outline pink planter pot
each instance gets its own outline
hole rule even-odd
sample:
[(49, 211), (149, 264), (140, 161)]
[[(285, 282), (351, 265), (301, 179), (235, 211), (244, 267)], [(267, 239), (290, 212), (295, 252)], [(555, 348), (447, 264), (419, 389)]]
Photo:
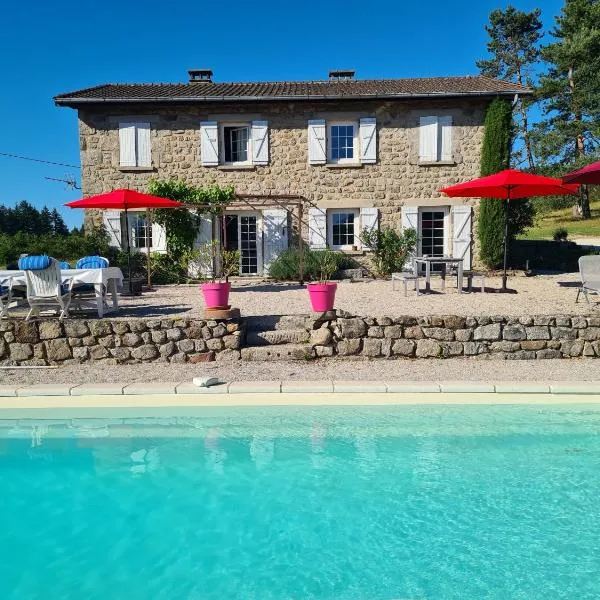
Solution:
[(225, 308), (229, 306), (228, 300), (231, 287), (231, 283), (208, 283), (201, 285), (202, 292), (204, 297), (206, 308)]
[(325, 312), (333, 310), (335, 299), (335, 295), (337, 287), (337, 283), (326, 282), (328, 283), (309, 283), (307, 286), (311, 304), (313, 312)]

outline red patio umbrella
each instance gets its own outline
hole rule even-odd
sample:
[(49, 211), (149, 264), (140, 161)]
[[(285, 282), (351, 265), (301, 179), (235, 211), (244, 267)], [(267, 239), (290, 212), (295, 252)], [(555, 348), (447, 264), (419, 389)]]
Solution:
[(597, 161), (586, 166), (568, 173), (562, 177), (562, 182), (568, 184), (591, 184), (600, 185), (600, 161)]
[[(124, 210), (125, 214), (125, 221), (127, 225), (127, 211), (130, 209), (142, 208), (146, 209), (153, 208), (179, 208), (183, 206), (181, 202), (147, 194), (128, 189), (118, 189), (107, 193), (97, 195), (66, 203), (66, 206), (72, 208), (95, 209), (113, 209)], [(129, 228), (126, 224), (126, 239), (128, 263), (128, 273), (131, 291), (131, 258), (129, 232)]]
[(526, 198), (534, 196), (543, 196), (573, 194), (577, 194), (578, 186), (572, 185), (564, 185), (560, 180), (543, 176), (535, 175), (512, 169), (507, 169), (495, 174), (444, 188), (440, 191), (451, 197), (467, 197), (494, 198), (505, 200), (504, 263), (503, 281), (501, 291), (507, 291), (507, 252), (508, 230), (508, 205), (510, 200)]

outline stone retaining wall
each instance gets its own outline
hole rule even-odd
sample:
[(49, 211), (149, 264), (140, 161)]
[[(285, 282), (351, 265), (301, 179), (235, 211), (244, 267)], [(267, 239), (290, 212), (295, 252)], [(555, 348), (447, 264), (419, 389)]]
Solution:
[(373, 358), (382, 357), (445, 358), (463, 356), (502, 359), (531, 359), (584, 357), (600, 357), (600, 317), (566, 316), (536, 316), (514, 317), (492, 316), (470, 317), (448, 316), (390, 318), (386, 317), (366, 318), (360, 317), (342, 318), (316, 323), (311, 335), (316, 356), (346, 355), (360, 355)]
[(64, 320), (51, 319), (38, 321), (0, 321), (0, 363), (35, 366), (40, 365), (79, 363), (93, 361), (111, 364), (159, 361), (196, 363), (217, 360), (239, 360), (245, 324), (240, 321), (223, 322), (185, 319), (173, 320)]
[[(588, 357), (600, 357), (600, 316), (536, 316), (514, 317), (492, 316), (469, 317), (449, 316), (409, 317), (355, 317), (339, 311), (337, 315), (308, 317), (302, 316), (284, 317), (307, 330), (309, 342), (293, 346), (299, 351), (295, 358), (312, 358), (336, 356), (359, 356), (371, 358), (443, 358), (464, 356), (481, 358), (530, 359)], [(230, 321), (210, 321), (193, 319), (133, 320), (49, 320), (35, 321), (0, 321), (0, 363), (32, 366), (99, 361), (110, 364), (160, 361), (197, 363), (211, 361), (261, 360), (261, 352), (252, 353), (252, 348), (244, 348), (246, 324), (243, 319)]]

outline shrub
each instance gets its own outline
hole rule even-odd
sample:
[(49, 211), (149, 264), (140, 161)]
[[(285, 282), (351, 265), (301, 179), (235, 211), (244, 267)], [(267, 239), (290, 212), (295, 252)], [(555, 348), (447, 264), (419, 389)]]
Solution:
[[(327, 261), (332, 261), (335, 267), (334, 272), (344, 269), (356, 267), (356, 261), (339, 252), (334, 252), (330, 250), (321, 251), (303, 250), (304, 266), (304, 278), (309, 281), (316, 281), (321, 279), (321, 267), (323, 263), (323, 254), (327, 253)], [(300, 277), (300, 251), (297, 249), (288, 249), (280, 254), (278, 258), (273, 262), (269, 268), (269, 276), (277, 280), (288, 281), (297, 281)]]
[(563, 227), (558, 227), (553, 233), (553, 240), (556, 242), (560, 242), (567, 241), (568, 237), (568, 231), (567, 229)]
[(387, 278), (393, 273), (402, 270), (409, 256), (416, 249), (417, 237), (416, 231), (412, 228), (404, 229), (400, 234), (391, 228), (383, 230), (373, 229), (369, 230), (366, 229), (361, 232), (360, 237), (361, 242), (373, 252), (371, 258), (376, 276)]

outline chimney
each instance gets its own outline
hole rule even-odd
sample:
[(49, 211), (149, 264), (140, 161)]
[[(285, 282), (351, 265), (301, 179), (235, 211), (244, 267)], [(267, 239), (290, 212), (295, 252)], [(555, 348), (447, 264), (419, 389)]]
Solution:
[(189, 82), (212, 82), (213, 71), (209, 69), (188, 69), (189, 78)]
[(353, 79), (355, 74), (355, 70), (329, 70), (329, 80), (333, 81), (334, 80), (346, 80)]

